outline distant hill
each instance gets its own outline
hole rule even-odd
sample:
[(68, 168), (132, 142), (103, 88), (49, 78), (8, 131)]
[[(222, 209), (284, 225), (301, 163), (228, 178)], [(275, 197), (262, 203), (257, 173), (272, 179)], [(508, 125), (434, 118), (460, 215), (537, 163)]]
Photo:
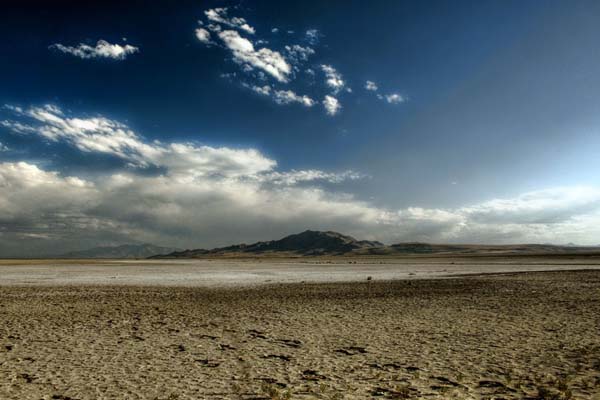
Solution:
[(569, 245), (563, 246), (544, 244), (488, 245), (452, 244), (433, 244), (417, 242), (411, 242), (386, 245), (377, 241), (358, 240), (350, 236), (331, 231), (324, 232), (308, 230), (304, 232), (287, 236), (279, 240), (262, 241), (251, 244), (241, 244), (211, 249), (197, 249), (171, 252), (171, 253), (158, 252), (150, 258), (160, 259), (169, 258), (191, 258), (234, 257), (292, 256), (384, 256), (453, 255), (457, 256), (508, 255), (564, 254), (581, 253), (600, 253), (600, 247), (573, 246)]
[(358, 254), (397, 255), (418, 255), (422, 254), (437, 255), (522, 255), (547, 254), (563, 254), (586, 253), (600, 252), (600, 247), (563, 245), (537, 244), (486, 245), (464, 244), (433, 244), (417, 242), (404, 242), (369, 251), (359, 251)]
[(208, 250), (204, 249), (187, 250), (164, 255), (159, 255), (151, 258), (194, 258), (216, 256), (228, 256), (232, 257), (239, 256), (266, 255), (310, 256), (325, 255), (342, 255), (355, 251), (385, 247), (383, 243), (375, 241), (358, 240), (353, 237), (330, 231), (325, 232), (308, 230), (301, 233), (287, 236), (279, 240), (263, 241), (252, 244), (241, 244)]
[(126, 245), (99, 247), (92, 248), (86, 250), (70, 252), (59, 256), (59, 258), (77, 258), (92, 259), (96, 258), (101, 259), (113, 258), (118, 259), (126, 259), (147, 258), (159, 254), (167, 254), (175, 251), (179, 251), (180, 249), (169, 247), (163, 247), (150, 244), (124, 244)]

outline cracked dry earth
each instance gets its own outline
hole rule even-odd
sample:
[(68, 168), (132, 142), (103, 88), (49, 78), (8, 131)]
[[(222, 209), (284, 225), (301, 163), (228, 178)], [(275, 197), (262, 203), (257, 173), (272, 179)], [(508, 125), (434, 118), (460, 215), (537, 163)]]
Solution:
[(600, 399), (600, 272), (582, 271), (482, 276), (459, 279), (331, 284), (293, 284), (240, 289), (208, 289), (149, 287), (0, 287), (0, 399), (367, 399), (371, 398), (484, 399)]

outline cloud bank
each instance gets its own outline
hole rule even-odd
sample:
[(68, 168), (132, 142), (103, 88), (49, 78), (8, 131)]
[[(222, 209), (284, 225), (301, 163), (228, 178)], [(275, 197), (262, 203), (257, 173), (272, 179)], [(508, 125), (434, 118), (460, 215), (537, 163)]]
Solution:
[(25, 108), (9, 106), (4, 109), (12, 116), (1, 121), (4, 129), (12, 134), (45, 140), (49, 145), (67, 145), (92, 157), (101, 155), (112, 158), (122, 166), (110, 172), (101, 169), (82, 177), (70, 168), (67, 174), (52, 167), (52, 160), (42, 163), (28, 161), (0, 162), (0, 254), (4, 256), (42, 255), (90, 246), (138, 241), (182, 247), (206, 247), (273, 238), (307, 229), (333, 229), (363, 238), (380, 240), (389, 243), (404, 241), (495, 243), (542, 242), (594, 244), (600, 232), (600, 187), (562, 187), (529, 192), (512, 198), (494, 199), (451, 209), (412, 207), (394, 209), (378, 207), (335, 189), (337, 183), (365, 178), (356, 171), (280, 170), (275, 160), (252, 148), (215, 147), (190, 143), (149, 141), (122, 123), (100, 115), (75, 116), (52, 105)]

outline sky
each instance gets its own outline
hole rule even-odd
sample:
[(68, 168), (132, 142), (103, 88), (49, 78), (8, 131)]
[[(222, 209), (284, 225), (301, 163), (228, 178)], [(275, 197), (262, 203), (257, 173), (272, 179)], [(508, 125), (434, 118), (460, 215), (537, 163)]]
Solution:
[(330, 230), (387, 243), (414, 241), (442, 243), (555, 243), (600, 244), (600, 45), (600, 3), (596, 1), (372, 1), (169, 1), (37, 2), (28, 0), (4, 4), (0, 24), (0, 256), (43, 256), (96, 246), (146, 242), (183, 248), (203, 248), (277, 238), (308, 229)]

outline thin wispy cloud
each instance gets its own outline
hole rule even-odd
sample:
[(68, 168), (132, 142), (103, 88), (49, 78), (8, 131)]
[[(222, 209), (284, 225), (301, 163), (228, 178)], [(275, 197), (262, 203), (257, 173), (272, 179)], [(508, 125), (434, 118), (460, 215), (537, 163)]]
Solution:
[(123, 45), (117, 44), (112, 44), (104, 40), (99, 40), (94, 47), (86, 44), (81, 43), (76, 46), (66, 46), (59, 43), (49, 46), (49, 48), (67, 54), (84, 59), (103, 58), (107, 58), (115, 60), (124, 60), (130, 55), (139, 52), (139, 48), (135, 46), (127, 44)]

